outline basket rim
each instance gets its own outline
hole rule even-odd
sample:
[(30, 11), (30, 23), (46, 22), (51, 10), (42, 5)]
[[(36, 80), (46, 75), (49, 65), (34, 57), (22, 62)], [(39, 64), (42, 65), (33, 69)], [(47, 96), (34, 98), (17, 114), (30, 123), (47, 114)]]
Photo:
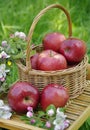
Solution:
[(60, 75), (64, 74), (62, 75), (69, 74), (75, 72), (77, 72), (81, 70), (82, 68), (83, 70), (83, 67), (87, 66), (88, 62), (88, 57), (89, 56), (85, 55), (82, 61), (78, 64), (77, 65), (70, 68), (65, 69), (61, 70), (52, 71), (48, 71), (36, 70), (34, 69), (28, 70), (26, 66), (21, 63), (21, 61), (17, 61), (17, 63), (16, 63), (19, 68), (22, 69), (23, 72), (28, 73), (34, 75), (39, 75), (46, 76), (44, 75), (51, 76), (56, 75)]

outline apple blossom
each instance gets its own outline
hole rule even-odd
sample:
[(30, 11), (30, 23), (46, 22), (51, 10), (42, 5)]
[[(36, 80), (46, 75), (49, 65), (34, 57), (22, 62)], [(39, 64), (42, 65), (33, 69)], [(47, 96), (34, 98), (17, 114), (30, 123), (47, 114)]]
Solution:
[(19, 37), (19, 33), (20, 34), (17, 30), (14, 34), (15, 37)]
[(3, 77), (1, 78), (0, 79), (1, 82), (5, 81), (5, 78)]
[(29, 106), (28, 108), (27, 106), (27, 110), (28, 110), (26, 114), (26, 116), (30, 118), (31, 117), (33, 117), (33, 108)]
[(30, 111), (29, 110), (26, 114), (26, 116), (30, 118), (31, 117), (33, 117), (33, 113)]
[[(70, 122), (70, 121), (65, 118), (68, 117), (64, 114), (64, 110), (66, 109), (62, 108), (57, 108), (53, 105), (52, 104), (48, 106), (46, 111), (40, 110), (34, 113), (33, 111), (33, 116), (32, 116), (28, 114), (29, 115), (28, 117), (30, 118), (27, 118), (27, 114), (26, 115), (26, 119), (24, 115), (24, 118), (21, 118), (25, 120), (25, 119), (31, 123), (29, 124), (36, 126), (41, 127), (52, 130), (64, 130), (69, 126)], [(28, 108), (28, 112), (26, 113), (30, 112), (31, 115), (32, 113), (32, 109), (31, 107), (29, 108), (28, 106), (27, 110)], [(50, 115), (48, 115), (48, 114), (52, 114)], [(53, 114), (55, 115), (51, 116)]]
[(33, 112), (33, 107), (29, 107), (31, 106), (27, 107), (27, 110)]
[(48, 128), (50, 128), (51, 127), (51, 123), (48, 121), (47, 121), (45, 126)]
[(7, 105), (2, 105), (1, 107), (0, 105), (0, 110), (11, 111), (11, 108)]
[(7, 55), (7, 53), (3, 51), (0, 53), (0, 58), (4, 58), (3, 59), (11, 57), (9, 56), (11, 55)]
[[(12, 115), (13, 114), (7, 111), (3, 112), (4, 111), (0, 111), (0, 118), (6, 119), (10, 119), (10, 118)], [(2, 112), (2, 113), (1, 114), (1, 112)]]
[(26, 37), (25, 33), (21, 32), (19, 34), (19, 38), (23, 39), (24, 41), (26, 38)]
[(56, 117), (59, 118), (59, 117), (62, 118), (64, 121), (67, 116), (67, 115), (64, 114), (64, 112), (60, 111), (60, 108), (57, 108), (57, 110), (56, 114), (57, 112)]
[(8, 45), (6, 40), (2, 41), (1, 45), (3, 46), (1, 47), (7, 47)]
[(69, 126), (70, 122), (69, 120), (65, 120), (64, 123), (65, 128), (67, 128)]
[(24, 32), (20, 32), (16, 31), (14, 35), (16, 35), (14, 36), (24, 40), (26, 39), (26, 34)]
[(70, 122), (67, 120), (66, 119), (67, 116), (63, 113), (65, 112), (60, 111), (60, 108), (57, 108), (56, 117), (56, 118), (53, 122), (54, 126), (55, 124), (54, 130), (63, 130), (68, 127)]
[(70, 122), (67, 120), (63, 121), (62, 123), (58, 124), (55, 125), (54, 130), (62, 130), (66, 129), (69, 125)]
[(55, 114), (53, 109), (51, 109), (47, 111), (47, 113), (49, 116), (53, 116)]
[(10, 118), (12, 115), (11, 111), (12, 111), (10, 107), (8, 105), (4, 104), (3, 100), (0, 100), (0, 118), (6, 119), (10, 119)]
[(4, 105), (4, 104), (3, 100), (0, 100), (0, 107)]
[(14, 34), (10, 34), (10, 38), (14, 38), (16, 36)]
[(30, 122), (32, 123), (30, 124), (33, 124), (37, 121), (34, 119), (33, 118)]
[(1, 64), (0, 67), (0, 81), (4, 81), (2, 79), (6, 77), (6, 73), (10, 71), (8, 70), (6, 70), (6, 65), (5, 64)]
[[(7, 74), (5, 74), (11, 70), (7, 69), (9, 70), (6, 69), (7, 66), (10, 67), (12, 63), (10, 62), (13, 61), (15, 59), (21, 58), (21, 56), (22, 56), (20, 51), (24, 49), (26, 44), (25, 45), (26, 41), (26, 34), (23, 32), (16, 31), (15, 33), (11, 34), (10, 35), (9, 39), (1, 41), (0, 52), (0, 92), (5, 90), (6, 91), (7, 83), (8, 85), (6, 78), (7, 78)], [(9, 57), (11, 60), (8, 60)]]

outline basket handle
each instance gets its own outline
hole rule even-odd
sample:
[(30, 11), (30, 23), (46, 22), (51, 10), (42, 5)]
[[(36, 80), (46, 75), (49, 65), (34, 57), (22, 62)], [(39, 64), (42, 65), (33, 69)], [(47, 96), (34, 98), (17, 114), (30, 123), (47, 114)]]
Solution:
[(73, 36), (72, 35), (72, 24), (70, 16), (68, 12), (64, 7), (59, 4), (53, 4), (49, 6), (40, 11), (39, 13), (34, 19), (28, 34), (27, 39), (27, 44), (26, 57), (26, 67), (28, 71), (32, 69), (31, 66), (30, 57), (30, 53), (32, 49), (30, 46), (31, 45), (31, 41), (34, 30), (34, 29), (36, 25), (40, 19), (46, 12), (52, 8), (58, 8), (62, 10), (65, 14), (67, 16), (69, 31), (69, 37)]

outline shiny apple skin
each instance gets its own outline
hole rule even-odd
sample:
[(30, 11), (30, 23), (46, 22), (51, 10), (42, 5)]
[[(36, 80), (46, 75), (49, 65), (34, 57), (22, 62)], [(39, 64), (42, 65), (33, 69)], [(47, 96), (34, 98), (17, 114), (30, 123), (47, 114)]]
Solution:
[(52, 50), (44, 50), (43, 52), (39, 54), (38, 61), (37, 62), (38, 70), (48, 71), (52, 71), (66, 69), (67, 67), (67, 62), (64, 56), (63, 55), (56, 52)]
[(50, 49), (54, 51), (59, 52), (59, 48), (63, 40), (64, 41), (66, 39), (64, 35), (58, 32), (51, 32), (53, 33), (49, 33), (45, 35), (42, 42), (44, 47), (44, 50)]
[(77, 63), (81, 61), (84, 57), (86, 53), (87, 49), (86, 44), (85, 42), (76, 38), (68, 38), (68, 39), (62, 42), (62, 46), (60, 46), (60, 48), (59, 52), (65, 56), (69, 64), (70, 63)]
[(34, 108), (34, 110), (37, 106), (39, 102), (39, 93), (38, 89), (29, 83), (25, 82), (17, 81), (19, 82), (17, 82), (13, 85), (11, 87), (8, 93), (7, 99), (8, 97), (8, 102), (13, 111), (17, 112), (18, 113), (26, 113), (27, 111), (27, 107), (30, 106)]
[(39, 54), (37, 53), (35, 54), (30, 57), (31, 65), (32, 69), (38, 70), (37, 69), (37, 62)]
[(63, 85), (54, 84), (50, 84), (46, 86), (43, 90), (41, 94), (41, 100), (40, 101), (41, 107), (43, 110), (47, 110), (45, 109), (51, 104), (55, 105), (56, 108), (60, 107), (64, 107), (68, 101), (69, 97), (69, 95), (67, 89), (62, 86)]

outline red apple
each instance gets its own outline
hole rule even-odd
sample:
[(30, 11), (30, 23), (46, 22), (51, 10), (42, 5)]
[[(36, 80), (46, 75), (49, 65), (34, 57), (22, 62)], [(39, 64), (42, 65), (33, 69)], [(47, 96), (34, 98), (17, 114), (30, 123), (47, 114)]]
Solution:
[(36, 87), (35, 87), (29, 83), (27, 82), (23, 82), (19, 81), (17, 82), (13, 85), (11, 87), (8, 93), (7, 99), (8, 97), (8, 102), (10, 106), (15, 112), (19, 113), (23, 113), (27, 112), (27, 107), (30, 106), (34, 108), (34, 110), (37, 106), (39, 101), (39, 92)]
[(41, 98), (40, 103), (43, 110), (47, 110), (45, 109), (51, 104), (55, 105), (56, 109), (58, 107), (64, 107), (66, 104), (69, 98), (69, 95), (66, 88), (61, 85), (55, 84), (50, 84), (46, 86), (43, 90), (41, 94)]
[(37, 65), (38, 55), (40, 54), (37, 53), (35, 54), (34, 55), (30, 57), (31, 65), (32, 69), (36, 69), (37, 71)]
[(44, 50), (44, 51), (40, 53), (38, 59), (37, 63), (39, 71), (40, 70), (49, 71), (53, 71), (57, 70), (66, 69), (67, 67), (67, 62), (64, 56), (58, 53), (53, 51), (54, 50)]
[(54, 33), (49, 33), (44, 36), (43, 41), (43, 45), (45, 50), (50, 49), (54, 51), (59, 52), (59, 48), (63, 40), (64, 41), (66, 39), (64, 35), (60, 33), (56, 32), (52, 32)]
[(60, 45), (60, 49), (59, 52), (65, 56), (69, 64), (70, 63), (77, 63), (81, 61), (83, 59), (86, 52), (86, 45), (84, 41), (74, 38), (70, 38), (66, 39), (64, 42), (63, 40), (61, 47)]

